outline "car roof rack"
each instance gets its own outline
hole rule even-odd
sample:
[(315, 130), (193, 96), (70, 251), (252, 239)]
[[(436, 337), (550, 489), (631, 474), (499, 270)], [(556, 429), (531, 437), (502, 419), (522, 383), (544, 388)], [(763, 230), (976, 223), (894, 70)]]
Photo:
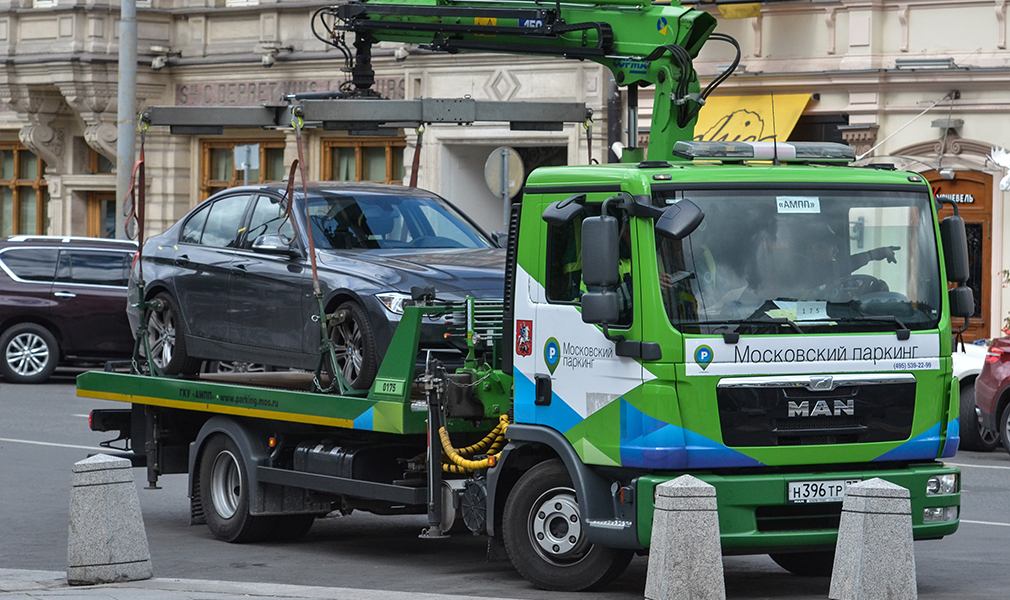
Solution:
[(100, 238), (81, 236), (34, 235), (29, 235), (19, 234), (7, 238), (7, 242), (24, 242), (43, 241), (67, 243), (74, 242), (104, 242), (126, 244), (134, 246), (138, 245), (136, 241), (110, 238)]

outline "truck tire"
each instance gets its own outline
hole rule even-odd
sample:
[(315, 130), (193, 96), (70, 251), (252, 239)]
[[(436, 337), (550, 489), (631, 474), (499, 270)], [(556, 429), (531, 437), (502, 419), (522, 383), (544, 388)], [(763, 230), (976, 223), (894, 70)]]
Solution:
[(832, 549), (828, 551), (770, 554), (771, 559), (782, 568), (796, 575), (808, 577), (827, 577), (832, 575), (835, 553)]
[(228, 436), (218, 434), (210, 437), (205, 443), (200, 462), (200, 492), (208, 527), (213, 535), (220, 540), (237, 543), (251, 542), (263, 540), (271, 534), (277, 519), (271, 516), (254, 516), (249, 513), (250, 490), (247, 480), (245, 460), (237, 446)]
[(6, 382), (30, 384), (43, 382), (48, 379), (56, 369), (60, 354), (60, 348), (53, 334), (43, 326), (33, 323), (20, 323), (10, 327), (0, 335), (0, 374)]
[(960, 449), (972, 451), (991, 452), (1000, 445), (1000, 434), (998, 430), (991, 430), (984, 427), (979, 421), (975, 400), (975, 394), (973, 382), (967, 382), (961, 385), (960, 394)]
[(555, 459), (540, 463), (529, 470), (520, 478), (508, 496), (504, 509), (502, 533), (507, 552), (516, 570), (536, 587), (546, 590), (561, 591), (583, 591), (601, 588), (620, 575), (627, 567), (633, 556), (633, 551), (599, 546), (588, 541), (570, 475), (561, 460)]

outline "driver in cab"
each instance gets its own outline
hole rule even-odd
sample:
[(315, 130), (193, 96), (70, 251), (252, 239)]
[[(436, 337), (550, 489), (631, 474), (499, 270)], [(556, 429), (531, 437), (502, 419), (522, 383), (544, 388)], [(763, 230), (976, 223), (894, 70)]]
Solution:
[(793, 276), (807, 292), (804, 299), (821, 299), (831, 301), (846, 301), (861, 293), (887, 291), (886, 283), (870, 276), (861, 276), (852, 274), (871, 262), (885, 260), (889, 263), (898, 263), (894, 253), (900, 250), (900, 246), (884, 246), (853, 254), (841, 253), (839, 244), (847, 245), (847, 239), (842, 241), (831, 226), (823, 225), (806, 230), (799, 247), (799, 252), (794, 255)]

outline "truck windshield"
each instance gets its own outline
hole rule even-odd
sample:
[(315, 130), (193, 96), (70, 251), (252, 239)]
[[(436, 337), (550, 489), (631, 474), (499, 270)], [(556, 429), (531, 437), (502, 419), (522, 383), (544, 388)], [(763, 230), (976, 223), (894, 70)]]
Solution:
[(706, 216), (698, 229), (685, 239), (677, 241), (656, 237), (663, 301), (671, 324), (684, 333), (811, 333), (837, 331), (883, 331), (903, 328), (918, 330), (937, 327), (944, 283), (941, 279), (930, 199), (925, 192), (862, 189), (830, 190), (815, 189), (750, 189), (656, 192), (654, 202), (662, 207), (688, 197), (702, 208)]

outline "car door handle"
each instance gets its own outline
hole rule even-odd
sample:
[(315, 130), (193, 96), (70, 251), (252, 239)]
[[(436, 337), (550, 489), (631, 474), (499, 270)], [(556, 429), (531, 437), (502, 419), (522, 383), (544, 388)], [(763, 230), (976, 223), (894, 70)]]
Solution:
[(59, 298), (75, 298), (76, 294), (69, 292), (64, 292), (60, 291), (62, 292), (54, 292), (54, 294), (53, 295)]
[(247, 274), (247, 270), (245, 266), (241, 264), (239, 265), (230, 267), (229, 270), (233, 275), (239, 276), (243, 276)]
[(187, 255), (183, 255), (175, 258), (173, 261), (174, 266), (184, 267), (189, 266), (190, 262)]

